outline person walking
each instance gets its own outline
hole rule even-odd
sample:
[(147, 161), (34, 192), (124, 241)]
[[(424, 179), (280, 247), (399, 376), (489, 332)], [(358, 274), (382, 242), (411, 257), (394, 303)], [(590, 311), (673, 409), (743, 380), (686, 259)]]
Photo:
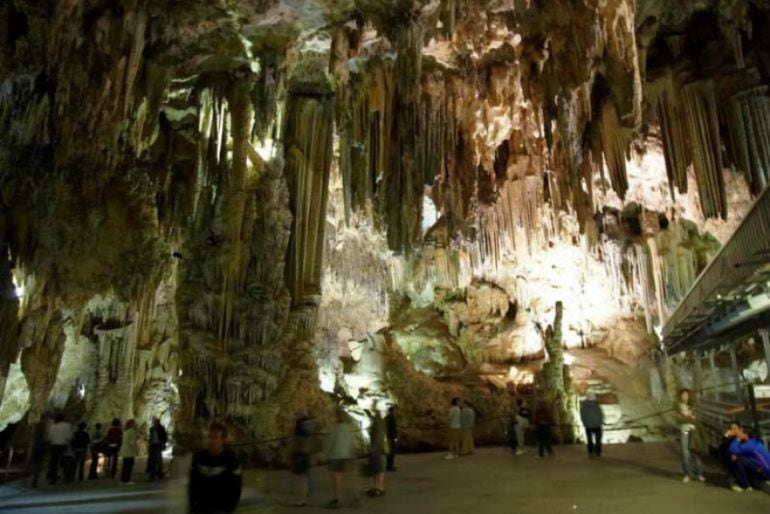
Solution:
[(103, 425), (100, 423), (96, 423), (90, 437), (90, 446), (91, 460), (89, 470), (89, 480), (96, 479), (98, 478), (98, 466), (100, 454), (103, 450), (104, 441), (103, 430), (102, 432)]
[(386, 467), (386, 471), (392, 472), (396, 471), (395, 460), (398, 449), (398, 408), (395, 404), (388, 408), (388, 413), (385, 419), (386, 425), (386, 434), (388, 445), (388, 450)]
[(601, 457), (602, 449), (602, 434), (604, 419), (603, 412), (600, 405), (597, 400), (596, 395), (590, 391), (580, 405), (580, 417), (586, 433), (587, 441), (587, 450), (590, 458), (597, 457)]
[(107, 476), (114, 479), (117, 475), (119, 454), (123, 438), (123, 432), (119, 418), (114, 418), (105, 438), (105, 453), (107, 460), (106, 464), (107, 468)]
[(46, 451), (46, 437), (45, 432), (46, 426), (44, 421), (40, 421), (35, 426), (30, 447), (28, 463), (28, 472), (30, 479), (30, 487), (35, 489), (38, 485), (39, 477), (42, 469)]
[(541, 401), (536, 408), (533, 421), (535, 425), (535, 431), (538, 447), (538, 457), (542, 458), (547, 454), (553, 458), (554, 454), (551, 441), (552, 421), (552, 417), (550, 404), (546, 401)]
[(448, 460), (454, 459), (460, 456), (460, 447), (462, 432), (462, 414), (461, 410), (462, 400), (457, 397), (452, 399), (448, 415), (448, 453), (444, 459)]
[(683, 483), (687, 483), (692, 479), (696, 479), (702, 482), (706, 481), (703, 471), (703, 466), (700, 458), (697, 453), (700, 449), (700, 433), (697, 429), (696, 422), (697, 420), (692, 402), (691, 393), (689, 389), (681, 389), (678, 395), (678, 401), (675, 406), (676, 418), (681, 436)]
[(65, 420), (65, 417), (61, 412), (55, 416), (54, 423), (49, 431), (50, 456), (48, 478), (50, 484), (55, 484), (59, 477), (59, 468), (63, 466), (65, 455), (73, 438), (74, 434), (73, 428), (71, 424)]
[(159, 418), (154, 417), (148, 435), (148, 450), (147, 473), (150, 480), (154, 480), (163, 478), (163, 452), (166, 446), (168, 439), (167, 433)]
[(121, 483), (124, 485), (132, 485), (135, 483), (131, 479), (136, 456), (138, 452), (136, 424), (135, 426), (135, 420), (131, 419), (126, 422), (120, 449), (120, 457), (122, 458), (121, 477)]
[[(354, 457), (354, 429), (350, 423), (347, 415), (342, 408), (338, 408), (335, 417), (335, 422), (330, 431), (328, 442), (328, 451), (327, 458), (332, 477), (333, 499), (326, 504), (326, 508), (336, 509), (341, 508), (341, 499), (344, 491), (345, 475)], [(353, 504), (360, 502), (354, 492)]]
[(90, 436), (86, 430), (87, 424), (83, 422), (80, 422), (77, 430), (74, 434), (71, 445), (74, 457), (74, 465), (76, 474), (76, 478), (80, 481), (84, 481), (84, 476), (86, 456), (90, 442)]
[(380, 414), (377, 404), (375, 402), (369, 415), (370, 419), (369, 435), (370, 439), (370, 451), (368, 461), (368, 473), (372, 478), (372, 487), (367, 491), (367, 495), (374, 498), (383, 496), (385, 493), (385, 463), (388, 452), (385, 425), (384, 421)]
[(294, 506), (301, 507), (307, 506), (309, 499), (313, 492), (313, 483), (312, 466), (316, 455), (320, 450), (320, 441), (318, 440), (316, 422), (314, 418), (307, 416), (302, 416), (296, 420), (293, 439), (292, 458), (292, 473), (299, 477), (299, 498)]
[(464, 402), (461, 411), (461, 446), (460, 453), (462, 456), (473, 455), (475, 451), (474, 431), (475, 427), (476, 413), (472, 406), (466, 402)]
[(242, 468), (234, 452), (230, 449), (227, 429), (223, 424), (215, 422), (209, 426), (207, 448), (196, 452), (193, 456), (189, 481), (188, 495), (191, 514), (230, 514), (236, 510), (240, 501), (242, 489)]

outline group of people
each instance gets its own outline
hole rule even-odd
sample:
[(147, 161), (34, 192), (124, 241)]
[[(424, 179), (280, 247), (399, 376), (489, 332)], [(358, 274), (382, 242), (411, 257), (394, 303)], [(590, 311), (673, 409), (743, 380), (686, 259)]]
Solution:
[[(135, 460), (138, 454), (138, 445), (136, 423), (133, 419), (127, 420), (124, 426), (118, 418), (112, 420), (109, 429), (105, 432), (102, 423), (96, 423), (90, 433), (85, 422), (79, 423), (75, 429), (62, 412), (54, 417), (52, 426), (46, 431), (46, 421), (37, 424), (33, 433), (29, 461), (30, 486), (37, 487), (46, 454), (48, 455), (48, 471), (47, 476), (49, 484), (56, 484), (62, 477), (65, 481), (84, 480), (87, 458), (90, 454), (89, 479), (98, 479), (100, 457), (104, 455), (104, 475), (110, 478), (116, 478), (120, 460), (122, 459), (120, 482), (127, 485), (134, 484), (131, 480)], [(157, 417), (152, 423), (148, 435), (148, 454), (147, 475), (152, 480), (163, 477), (162, 453), (168, 441), (167, 432)]]
[[(770, 481), (770, 453), (762, 440), (754, 436), (751, 431), (737, 422), (731, 422), (726, 430), (718, 451), (719, 460), (730, 473), (732, 491), (739, 492), (750, 491), (759, 484)], [(683, 389), (679, 392), (675, 410), (681, 438), (683, 478), (684, 483), (694, 480), (705, 482), (706, 480), (703, 470), (703, 465), (699, 455), (705, 447), (705, 443), (694, 408), (692, 394), (689, 389)]]
[(472, 455), (475, 451), (475, 444), (474, 433), (476, 418), (476, 412), (471, 405), (458, 396), (451, 400), (451, 405), (448, 415), (448, 442), (449, 452), (444, 459), (451, 460), (463, 456)]
[[(378, 407), (375, 403), (368, 412), (369, 422), (368, 432), (369, 446), (368, 454), (360, 469), (361, 474), (372, 479), (372, 486), (366, 491), (367, 497), (376, 498), (385, 495), (385, 472), (396, 471), (395, 462), (398, 443), (398, 406), (390, 406), (385, 417), (381, 415)], [(349, 497), (353, 506), (361, 503), (355, 491), (347, 491), (345, 477), (357, 457), (356, 443), (359, 430), (355, 428), (345, 410), (340, 408), (336, 411), (335, 420), (328, 435), (326, 458), (332, 479), (332, 498), (326, 506), (335, 509), (343, 506), (343, 502)], [(292, 447), (292, 472), (299, 477), (299, 498), (295, 505), (299, 507), (306, 506), (310, 497), (315, 493), (314, 489), (313, 466), (320, 457), (322, 446), (317, 421), (311, 417), (300, 417), (296, 422)]]

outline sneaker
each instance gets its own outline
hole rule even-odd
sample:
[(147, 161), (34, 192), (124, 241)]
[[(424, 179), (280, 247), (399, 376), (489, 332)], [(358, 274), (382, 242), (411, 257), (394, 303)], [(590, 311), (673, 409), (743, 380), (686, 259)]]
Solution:
[(698, 475), (697, 478), (698, 481), (702, 482), (706, 482), (706, 479), (704, 475)]
[(683, 483), (689, 483), (690, 481), (690, 477), (688, 476), (684, 476), (682, 480)]
[(293, 504), (295, 505), (294, 506), (299, 508), (300, 507), (305, 507), (308, 505), (307, 501), (303, 500), (299, 500)]
[(446, 460), (451, 460), (456, 458), (453, 454), (449, 453), (451, 454), (447, 454), (444, 458)]
[(517, 449), (514, 453), (517, 456), (523, 455), (525, 453), (524, 450)]
[(325, 505), (325, 508), (330, 509), (337, 509), (342, 508), (338, 499), (333, 499)]
[(752, 492), (755, 490), (751, 487), (748, 487), (744, 490), (747, 492)]
[(740, 493), (744, 492), (743, 488), (742, 488), (736, 484), (735, 484), (731, 486), (731, 489), (733, 492)]

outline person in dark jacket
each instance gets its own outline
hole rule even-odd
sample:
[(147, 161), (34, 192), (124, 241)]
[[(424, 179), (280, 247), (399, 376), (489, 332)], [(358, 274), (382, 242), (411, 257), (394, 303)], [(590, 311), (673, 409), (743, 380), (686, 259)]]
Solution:
[[(761, 440), (753, 437), (745, 428), (739, 428), (735, 437), (730, 444), (729, 450), (738, 487), (744, 490), (751, 491), (754, 483), (760, 484), (770, 480), (770, 453)], [(736, 488), (732, 489), (739, 492)]]
[(536, 408), (533, 421), (536, 427), (535, 431), (538, 447), (538, 456), (542, 458), (546, 453), (553, 458), (554, 454), (551, 443), (551, 432), (552, 420), (551, 407), (549, 403), (545, 401), (541, 401)]
[(242, 485), (242, 472), (240, 464), (235, 454), (228, 446), (228, 434), (225, 426), (215, 422), (210, 425), (208, 432), (208, 440), (207, 449), (197, 451), (193, 456), (190, 474), (188, 494), (190, 514), (228, 514), (234, 512), (238, 506), (240, 500)]
[(100, 455), (104, 448), (104, 444), (103, 425), (100, 423), (95, 423), (93, 432), (90, 437), (90, 447), (91, 459), (89, 471), (89, 480), (98, 478), (98, 466)]
[(79, 481), (84, 481), (84, 476), (86, 456), (90, 442), (90, 437), (86, 429), (88, 424), (81, 422), (75, 432), (71, 445), (74, 456), (74, 463), (76, 475)]
[(123, 433), (120, 420), (116, 417), (112, 422), (105, 439), (105, 454), (107, 458), (107, 475), (111, 478), (115, 478), (117, 474), (120, 448), (122, 447)]
[(398, 407), (394, 405), (388, 409), (388, 413), (385, 418), (386, 430), (386, 435), (389, 445), (386, 464), (386, 470), (392, 472), (396, 471), (395, 462), (395, 458), (397, 453), (398, 437)]
[(580, 417), (585, 429), (587, 440), (587, 448), (589, 457), (600, 457), (602, 450), (602, 429), (604, 421), (603, 412), (594, 393), (589, 392), (586, 396), (586, 399), (581, 402), (580, 409)]
[(147, 473), (151, 481), (152, 480), (163, 478), (163, 452), (166, 446), (168, 439), (167, 433), (159, 418), (155, 417), (153, 420), (148, 436), (148, 450)]

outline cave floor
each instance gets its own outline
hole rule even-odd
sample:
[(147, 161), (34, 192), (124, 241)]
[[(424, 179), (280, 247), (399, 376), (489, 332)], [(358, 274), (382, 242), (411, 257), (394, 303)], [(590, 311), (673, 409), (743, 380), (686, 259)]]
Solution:
[[(485, 513), (534, 513), (543, 514), (576, 512), (599, 513), (653, 513), (658, 514), (696, 512), (700, 514), (766, 512), (770, 509), (770, 495), (762, 492), (736, 494), (726, 488), (726, 477), (721, 471), (707, 465), (707, 483), (681, 483), (675, 443), (608, 445), (601, 460), (588, 460), (581, 446), (555, 447), (556, 457), (552, 459), (536, 459), (531, 448), (525, 455), (516, 457), (500, 448), (482, 448), (473, 456), (454, 461), (444, 461), (441, 453), (399, 456), (397, 473), (387, 474), (387, 495), (378, 499), (363, 498), (359, 512), (440, 513), (472, 513), (481, 510)], [(184, 512), (184, 479), (171, 479), (158, 483), (141, 483), (126, 488), (106, 481), (44, 488), (37, 492), (11, 485), (0, 489), (0, 513), (145, 513)], [(293, 507), (295, 478), (287, 472), (250, 470), (245, 473), (244, 496), (238, 513), (323, 511), (322, 506), (329, 498), (330, 477), (324, 468), (314, 470), (319, 493), (305, 510)], [(368, 484), (367, 479), (351, 476), (349, 481), (362, 491)]]

